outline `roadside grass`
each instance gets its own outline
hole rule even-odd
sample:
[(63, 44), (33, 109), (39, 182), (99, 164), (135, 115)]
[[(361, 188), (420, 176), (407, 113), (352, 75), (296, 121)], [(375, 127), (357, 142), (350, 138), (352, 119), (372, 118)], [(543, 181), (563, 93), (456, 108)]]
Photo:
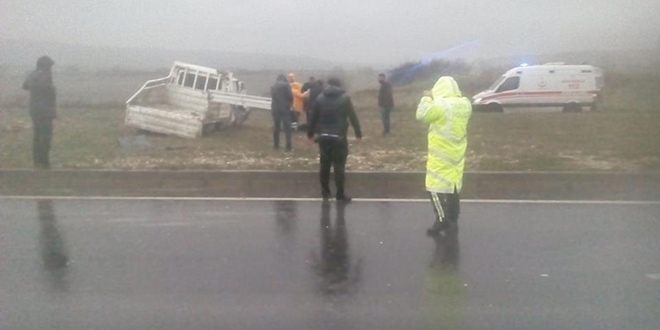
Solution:
[[(467, 170), (492, 171), (660, 171), (660, 92), (660, 76), (652, 74), (639, 77), (622, 74), (607, 75), (602, 107), (598, 111), (572, 114), (554, 113), (500, 114), (474, 113), (470, 121), (468, 135)], [(111, 104), (122, 104), (126, 93), (138, 89), (140, 76), (133, 76), (126, 83), (138, 87), (123, 88), (120, 96), (114, 96), (115, 90), (97, 99), (89, 95), (76, 104), (75, 94), (67, 86), (68, 104), (60, 108), (53, 141), (52, 162), (55, 168), (128, 169), (215, 169), (316, 170), (318, 159), (317, 146), (307, 142), (303, 132), (294, 133), (294, 151), (290, 153), (272, 151), (271, 118), (268, 112), (254, 111), (244, 127), (226, 129), (195, 140), (152, 134), (143, 137), (151, 145), (143, 149), (122, 146), (119, 140), (145, 134), (123, 126), (124, 110)], [(422, 91), (431, 87), (434, 81), (424, 81), (395, 87), (396, 107), (392, 114), (392, 135), (381, 138), (380, 112), (376, 104), (377, 89), (352, 90), (351, 94), (363, 128), (364, 138), (360, 144), (351, 139), (351, 154), (347, 165), (350, 171), (422, 171), (425, 165), (427, 128), (415, 120), (415, 109)], [(31, 124), (25, 108), (10, 104), (0, 105), (0, 168), (25, 168), (31, 166)], [(458, 80), (466, 96), (470, 96), (489, 83), (474, 77), (459, 75)], [(111, 85), (120, 85), (118, 80)]]

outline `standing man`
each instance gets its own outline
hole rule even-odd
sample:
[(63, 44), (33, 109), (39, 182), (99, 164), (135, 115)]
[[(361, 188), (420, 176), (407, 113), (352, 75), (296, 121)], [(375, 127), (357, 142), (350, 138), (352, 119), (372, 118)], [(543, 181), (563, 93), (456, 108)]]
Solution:
[(391, 84), (387, 81), (384, 73), (378, 74), (378, 80), (380, 84), (378, 99), (379, 105), (381, 112), (381, 116), (383, 127), (383, 136), (389, 135), (390, 131), (390, 114), (393, 109), (394, 105), (393, 95), (392, 88)]
[(315, 132), (319, 132), (316, 140), (319, 144), (320, 156), (320, 179), (322, 196), (324, 200), (328, 200), (331, 195), (329, 184), (330, 168), (334, 167), (335, 182), (337, 191), (336, 198), (339, 202), (350, 202), (352, 198), (345, 194), (344, 186), (345, 176), (345, 165), (349, 151), (348, 149), (347, 134), (349, 122), (353, 127), (357, 140), (360, 141), (362, 137), (361, 128), (350, 98), (341, 87), (341, 81), (336, 78), (330, 78), (327, 87), (316, 100), (307, 133), (308, 139), (313, 140)]
[(308, 81), (302, 85), (302, 90), (301, 88), (302, 93), (304, 93), (312, 88), (315, 84), (315, 82), (316, 80), (314, 76), (310, 76)]
[(309, 91), (303, 102), (303, 109), (305, 114), (306, 124), (305, 126), (299, 125), (298, 129), (305, 130), (309, 122), (310, 114), (312, 107), (313, 100), (311, 98), (311, 91), (316, 84), (316, 80), (314, 76), (310, 76), (308, 81), (302, 85), (301, 92), (304, 94)]
[(286, 150), (289, 151), (292, 149), (291, 140), (291, 108), (293, 100), (293, 95), (289, 83), (284, 75), (278, 75), (275, 83), (271, 88), (271, 96), (272, 100), (271, 107), (274, 124), (273, 141), (275, 150), (279, 149), (280, 128), (283, 124), (284, 128), (286, 142)]
[(458, 230), (459, 202), (459, 194), (461, 190), (467, 143), (467, 126), (472, 110), (470, 101), (462, 95), (455, 80), (451, 77), (445, 76), (438, 80), (431, 91), (425, 91), (416, 111), (416, 119), (430, 125), (428, 132), (428, 153), (426, 183), (426, 189), (430, 193), (436, 217), (432, 227), (426, 232), (430, 235), (434, 236), (449, 229)]
[(302, 91), (302, 85), (296, 81), (296, 77), (293, 73), (289, 73), (287, 77), (290, 84), (290, 87), (293, 95), (292, 114), (292, 126), (295, 131), (297, 129), (300, 116), (303, 111), (303, 106), (305, 95)]
[(50, 168), (49, 154), (51, 146), (53, 131), (53, 121), (56, 117), (56, 91), (53, 82), (51, 69), (55, 62), (48, 56), (43, 56), (38, 59), (36, 70), (29, 74), (22, 87), (30, 93), (29, 104), (29, 110), (33, 125), (34, 132), (32, 153), (34, 166), (38, 168), (46, 169)]

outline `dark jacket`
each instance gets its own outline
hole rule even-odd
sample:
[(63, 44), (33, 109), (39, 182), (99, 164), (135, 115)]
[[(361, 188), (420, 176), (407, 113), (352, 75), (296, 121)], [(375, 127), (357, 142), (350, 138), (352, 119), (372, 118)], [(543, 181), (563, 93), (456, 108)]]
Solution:
[(290, 84), (289, 84), (284, 75), (279, 75), (276, 80), (275, 84), (271, 88), (271, 96), (272, 100), (271, 105), (271, 110), (274, 112), (286, 112), (291, 111), (293, 100), (293, 96)]
[(379, 106), (381, 107), (390, 108), (394, 107), (394, 102), (393, 98), (392, 87), (390, 83), (385, 81), (380, 83), (381, 84), (378, 97)]
[(309, 138), (313, 137), (315, 133), (319, 133), (319, 139), (346, 139), (349, 122), (353, 127), (357, 138), (361, 138), (362, 134), (358, 118), (355, 112), (350, 98), (341, 88), (334, 86), (328, 86), (323, 92), (315, 101), (307, 134)]
[(316, 81), (307, 81), (302, 85), (301, 92), (303, 93), (311, 89), (316, 85)]
[(323, 92), (324, 90), (324, 86), (323, 82), (319, 80), (320, 81), (316, 81), (309, 91), (309, 93), (306, 105), (307, 106), (310, 113), (313, 109), (317, 99)]
[(50, 70), (42, 68), (38, 68), (38, 69), (29, 74), (24, 83), (22, 88), (30, 92), (29, 107), (31, 117), (37, 119), (52, 119), (56, 117), (56, 91), (54, 87)]

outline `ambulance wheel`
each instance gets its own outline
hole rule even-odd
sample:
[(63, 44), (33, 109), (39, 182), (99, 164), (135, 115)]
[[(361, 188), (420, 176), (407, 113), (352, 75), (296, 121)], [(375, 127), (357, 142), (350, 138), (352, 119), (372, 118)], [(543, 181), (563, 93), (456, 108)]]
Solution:
[(490, 105), (489, 103), (486, 107), (487, 112), (497, 113), (501, 113), (503, 112), (503, 108), (502, 105), (495, 103), (491, 103)]
[(582, 110), (581, 106), (579, 104), (575, 103), (568, 103), (570, 104), (566, 104), (563, 108), (563, 112), (570, 113), (574, 113), (581, 112)]

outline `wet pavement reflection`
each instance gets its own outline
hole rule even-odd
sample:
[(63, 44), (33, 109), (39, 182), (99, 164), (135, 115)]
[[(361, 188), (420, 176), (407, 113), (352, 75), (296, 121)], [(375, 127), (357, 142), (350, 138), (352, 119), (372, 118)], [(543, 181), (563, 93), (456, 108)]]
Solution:
[(321, 214), (319, 224), (320, 230), (319, 234), (320, 240), (320, 252), (313, 251), (311, 255), (312, 263), (314, 271), (317, 276), (316, 286), (319, 293), (324, 296), (330, 296), (352, 294), (356, 293), (359, 287), (361, 277), (362, 259), (352, 260), (349, 244), (349, 240), (345, 215), (347, 205), (344, 203), (335, 203), (336, 215), (334, 223), (331, 219), (331, 204), (327, 202), (323, 202), (321, 208)]
[(426, 288), (425, 309), (428, 325), (433, 329), (433, 326), (444, 329), (461, 329), (465, 326), (462, 323), (463, 303), (465, 292), (464, 284), (459, 267), (460, 258), (458, 232), (456, 231), (449, 231), (441, 235), (430, 237), (434, 242), (434, 247), (433, 256), (429, 266), (429, 270), (426, 281)]
[(63, 235), (58, 227), (56, 216), (52, 200), (37, 200), (36, 203), (39, 226), (39, 244), (41, 253), (42, 265), (51, 288), (57, 291), (65, 291), (68, 287), (66, 280), (67, 267), (68, 263), (68, 256)]
[(336, 203), (277, 201), (252, 202), (198, 201), (136, 201), (0, 200), (0, 330), (31, 329), (191, 329), (493, 329), (497, 330), (524, 329), (657, 329), (660, 322), (660, 282), (654, 274), (660, 274), (660, 235), (660, 205), (542, 205), (470, 203), (462, 208), (460, 234), (453, 232), (433, 238), (426, 237), (426, 227), (433, 218), (432, 209), (427, 203)]

